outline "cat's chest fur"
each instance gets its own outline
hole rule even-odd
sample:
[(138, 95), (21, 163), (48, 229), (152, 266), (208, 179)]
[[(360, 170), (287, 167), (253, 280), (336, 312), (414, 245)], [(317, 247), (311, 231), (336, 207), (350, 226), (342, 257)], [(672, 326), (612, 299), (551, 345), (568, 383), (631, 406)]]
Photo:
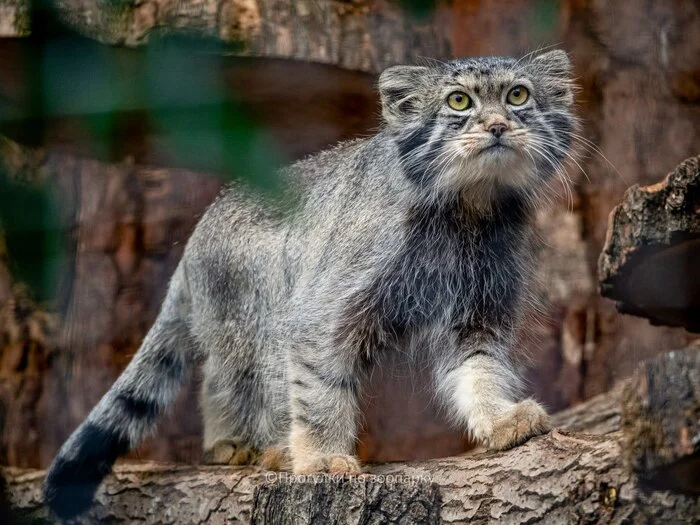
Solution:
[(394, 332), (399, 333), (437, 323), (462, 324), (475, 324), (508, 322), (518, 299), (523, 278), (521, 271), (523, 217), (513, 208), (503, 214), (486, 218), (472, 218), (457, 206), (438, 208), (424, 208), (412, 210), (406, 220), (403, 240), (387, 266), (388, 270), (375, 290), (379, 312)]

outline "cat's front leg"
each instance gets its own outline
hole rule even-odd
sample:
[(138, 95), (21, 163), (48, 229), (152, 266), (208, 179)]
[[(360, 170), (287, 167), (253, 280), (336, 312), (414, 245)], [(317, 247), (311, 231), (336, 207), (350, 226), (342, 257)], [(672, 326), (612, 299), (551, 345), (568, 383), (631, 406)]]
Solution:
[(480, 335), (440, 363), (436, 376), (438, 393), (448, 408), (448, 412), (459, 426), (467, 429), (472, 437), (489, 448), (495, 450), (507, 449), (523, 443), (531, 437), (548, 432), (550, 428), (549, 418), (542, 406), (532, 399), (517, 401), (521, 382), (513, 369), (504, 346)]
[(316, 351), (293, 356), (290, 387), (292, 420), (289, 444), (293, 472), (299, 474), (319, 472), (332, 473), (358, 473), (362, 470), (354, 454), (358, 427), (359, 411), (357, 400), (361, 386), (361, 376), (352, 362), (346, 364), (338, 355), (338, 351), (325, 353)]

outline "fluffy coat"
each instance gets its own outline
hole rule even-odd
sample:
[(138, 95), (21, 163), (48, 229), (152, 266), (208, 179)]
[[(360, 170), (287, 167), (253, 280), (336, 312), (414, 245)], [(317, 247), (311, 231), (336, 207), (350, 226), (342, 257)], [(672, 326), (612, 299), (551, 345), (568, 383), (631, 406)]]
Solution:
[[(239, 187), (228, 188), (207, 211), (190, 238), (157, 319), (129, 366), (61, 449), (48, 474), (44, 490), (47, 503), (63, 518), (78, 514), (89, 506), (97, 487), (119, 456), (139, 444), (174, 398), (192, 366), (203, 365), (202, 405), (205, 455), (211, 462), (240, 463), (254, 460), (254, 451), (282, 451), (296, 473), (360, 471), (354, 452), (359, 419), (358, 402), (373, 364), (384, 352), (418, 353), (429, 362), (435, 392), (453, 423), (493, 449), (508, 448), (548, 429), (547, 413), (533, 400), (518, 401), (521, 382), (513, 370), (513, 339), (525, 304), (531, 263), (531, 214), (568, 155), (575, 121), (569, 110), (573, 102), (569, 60), (564, 52), (556, 51), (523, 58), (471, 58), (421, 67), (399, 66), (387, 69), (378, 80), (385, 126), (372, 138), (345, 143), (297, 163), (282, 172), (295, 196), (292, 207), (277, 208)], [(470, 108), (455, 111), (445, 101), (455, 91), (468, 96)], [(530, 96), (523, 105), (510, 104), (512, 88), (522, 86)]]

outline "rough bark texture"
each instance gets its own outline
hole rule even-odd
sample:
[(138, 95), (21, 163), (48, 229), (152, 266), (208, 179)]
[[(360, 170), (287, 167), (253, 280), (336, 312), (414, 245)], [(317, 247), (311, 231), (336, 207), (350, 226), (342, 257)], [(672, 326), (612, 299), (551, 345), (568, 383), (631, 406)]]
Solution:
[(623, 449), (626, 462), (642, 481), (654, 487), (666, 488), (700, 495), (700, 345), (683, 350), (671, 352), (658, 359), (643, 363), (633, 376), (623, 395), (622, 416)]
[(17, 285), (9, 297), (0, 308), (0, 343), (2, 350), (0, 354), (0, 427), (1, 431), (0, 463), (22, 466), (32, 466), (37, 463), (30, 459), (35, 457), (45, 442), (47, 436), (41, 433), (41, 423), (38, 419), (37, 406), (42, 396), (44, 382), (46, 378), (48, 357), (54, 346), (54, 340), (58, 327), (57, 316), (41, 310), (26, 296), (26, 290)]
[[(67, 435), (99, 399), (106, 387), (114, 381), (147, 331), (158, 309), (168, 281), (178, 261), (183, 245), (177, 242), (188, 236), (198, 217), (219, 189), (219, 180), (181, 170), (162, 170), (123, 164), (105, 165), (92, 160), (48, 154), (39, 150), (31, 150), (0, 138), (0, 167), (10, 178), (37, 185), (51, 184), (56, 194), (62, 212), (52, 226), (62, 231), (67, 241), (68, 272), (62, 273), (56, 301), (61, 320), (43, 312), (23, 296), (20, 289), (7, 300), (0, 311), (0, 340), (3, 344), (0, 359), (0, 414), (4, 417), (0, 462), (25, 467), (46, 465)], [(178, 461), (196, 461), (200, 455), (198, 414), (189, 407), (196, 406), (196, 392), (186, 389), (182, 397), (188, 400), (164, 424), (162, 430), (168, 438), (159, 440), (159, 459), (179, 457)], [(148, 454), (148, 443), (142, 452)]]
[(596, 396), (571, 408), (558, 412), (552, 416), (552, 426), (574, 432), (581, 432), (600, 435), (618, 431), (620, 427), (620, 406), (622, 393), (630, 381), (627, 379), (617, 384), (608, 392)]
[(264, 483), (256, 487), (251, 522), (256, 525), (273, 524), (292, 524), (305, 523), (323, 525), (329, 523), (377, 523), (440, 524), (441, 500), (439, 485), (426, 481), (409, 482), (394, 481), (392, 476), (389, 481), (369, 475), (360, 477), (331, 479), (320, 483), (316, 480), (284, 480)]
[(695, 332), (700, 332), (700, 223), (700, 157), (693, 157), (684, 161), (660, 183), (644, 187), (634, 186), (627, 191), (622, 202), (612, 212), (604, 249), (599, 260), (600, 285), (602, 294), (616, 301), (617, 308), (622, 312), (649, 318), (653, 323), (684, 327)]
[(448, 45), (440, 26), (433, 23), (432, 17), (422, 21), (413, 19), (393, 1), (348, 1), (282, 0), (208, 0), (204, 2), (151, 0), (134, 4), (120, 0), (110, 3), (93, 0), (60, 0), (55, 3), (61, 19), (79, 31), (104, 43), (134, 45), (145, 43), (153, 33), (188, 32), (215, 37), (226, 43), (237, 43), (241, 48), (236, 52), (243, 55), (309, 60), (362, 71), (377, 72), (394, 63), (412, 61), (421, 56), (440, 58), (448, 56)]
[[(371, 133), (377, 122), (372, 75), (346, 71), (343, 67), (375, 72), (385, 64), (425, 57), (523, 53), (542, 45), (560, 43), (571, 55), (580, 83), (579, 112), (585, 124), (583, 136), (597, 144), (603, 155), (590, 151), (581, 163), (589, 180), (573, 168), (570, 172), (576, 184), (570, 204), (565, 197), (537, 218), (543, 229), (540, 297), (544, 314), (533, 313), (527, 324), (532, 329), (521, 345), (531, 352), (534, 365), (529, 377), (534, 394), (555, 411), (604, 392), (634, 369), (639, 360), (686, 345), (691, 337), (681, 329), (650, 326), (646, 320), (617, 314), (612, 303), (596, 295), (596, 264), (603, 243), (608, 215), (631, 184), (653, 184), (683, 159), (696, 154), (700, 138), (700, 13), (697, 1), (681, 0), (674, 2), (566, 0), (551, 5), (540, 0), (442, 1), (438, 13), (423, 19), (410, 18), (392, 2), (312, 2), (289, 3), (257, 2), (261, 28), (245, 43), (244, 53), (300, 59), (304, 61), (225, 58), (216, 62), (223, 87), (222, 97), (253, 99), (254, 114), (290, 159), (343, 138)], [(33, 70), (32, 38), (1, 43), (13, 52), (0, 58), (0, 118), (24, 131), (13, 136), (51, 153), (40, 167), (58, 182), (66, 212), (63, 227), (72, 252), (79, 253), (80, 268), (67, 272), (66, 283), (78, 282), (63, 298), (71, 313), (58, 326), (72, 337), (70, 346), (56, 343), (36, 362), (12, 352), (1, 379), (11, 383), (3, 403), (10, 407), (21, 397), (37, 399), (33, 413), (5, 421), (14, 438), (3, 437), (3, 458), (24, 466), (45, 466), (68, 433), (76, 426), (127, 363), (153, 319), (167, 281), (194, 220), (215, 193), (216, 179), (190, 172), (157, 170), (139, 164), (182, 167), (147, 108), (116, 107), (113, 135), (105, 145), (94, 137), (91, 114), (67, 113), (36, 121), (34, 113), (17, 111), (37, 88), (28, 78), (63, 79), (66, 99), (94, 100), (98, 96), (73, 96), (77, 85), (83, 95), (92, 85), (80, 72), (91, 71), (90, 79), (127, 79), (148, 65), (146, 50), (95, 45), (83, 57), (84, 41), (70, 54), (63, 53), (60, 43), (47, 42), (44, 67), (51, 57), (67, 57), (61, 70)], [(446, 438), (429, 404), (411, 394), (429, 391), (428, 385), (395, 379), (374, 384), (367, 418), (370, 434), (383, 439), (363, 442), (365, 457), (401, 459), (456, 452), (464, 444), (457, 432)], [(199, 432), (194, 395), (188, 394), (142, 453), (142, 457), (174, 461), (197, 461)], [(198, 33), (196, 19), (210, 25), (213, 1), (163, 3), (156, 28), (179, 23)], [(147, 13), (158, 2), (84, 2), (60, 2), (77, 10), (91, 8), (90, 23), (102, 24), (109, 18), (97, 15), (116, 8)], [(3, 262), (0, 249), (0, 302), (16, 284)], [(196, 65), (210, 61), (199, 56), (165, 69), (185, 68), (191, 78), (202, 79)], [(149, 172), (164, 177), (162, 193), (151, 187)], [(76, 210), (93, 210), (78, 224)], [(19, 435), (39, 444), (27, 450)], [(160, 240), (153, 244), (141, 242), (153, 234)], [(148, 87), (161, 94), (167, 84)], [(114, 69), (102, 69), (99, 60), (106, 60)], [(25, 370), (38, 379), (24, 382)], [(107, 164), (85, 160), (85, 156), (99, 158)]]
[(30, 2), (27, 0), (0, 0), (0, 38), (7, 37), (23, 37), (29, 35), (30, 31)]
[[(352, 479), (326, 478), (299, 480), (283, 474), (257, 473), (245, 468), (202, 468), (143, 465), (120, 465), (99, 491), (95, 506), (79, 523), (111, 522), (172, 523), (262, 523), (524, 523), (592, 523), (653, 522), (694, 523), (700, 516), (700, 502), (697, 498), (664, 492), (642, 492), (623, 466), (617, 433), (599, 436), (554, 431), (549, 435), (537, 438), (516, 449), (501, 453), (480, 453), (415, 463), (378, 465), (371, 468), (371, 475)], [(40, 486), (44, 472), (6, 468), (2, 471), (8, 480), (10, 501), (24, 515), (39, 519), (46, 516), (40, 500)]]
[[(263, 479), (263, 474), (256, 474), (252, 468), (182, 467), (149, 463), (119, 464), (99, 491), (93, 508), (77, 522), (86, 524), (110, 522), (123, 523), (141, 522), (148, 523), (249, 523), (254, 489)], [(2, 472), (7, 482), (9, 499), (18, 516), (44, 520), (48, 515), (41, 501), (41, 485), (44, 475), (43, 471), (3, 468)]]
[[(700, 27), (700, 5), (692, 1), (669, 2), (636, 0), (622, 2), (568, 1), (562, 11), (563, 23), (567, 30), (563, 45), (570, 51), (583, 92), (579, 98), (584, 124), (583, 136), (595, 143), (602, 155), (589, 148), (583, 165), (589, 180), (580, 177), (574, 211), (582, 217), (580, 232), (585, 244), (589, 270), (595, 277), (598, 257), (603, 246), (610, 212), (621, 200), (626, 189), (633, 184), (647, 185), (655, 183), (684, 159), (698, 154), (700, 139), (700, 75), (700, 39), (695, 28)], [(673, 348), (683, 348), (693, 337), (679, 329), (650, 326), (647, 320), (617, 314), (612, 302), (594, 295), (586, 299), (573, 293), (574, 303), (562, 324), (562, 335), (570, 333), (575, 344), (562, 344), (563, 371), (570, 386), (577, 385), (579, 395), (583, 398), (608, 390), (614, 382), (630, 374), (638, 362)], [(549, 359), (554, 360), (557, 354), (552, 352)]]

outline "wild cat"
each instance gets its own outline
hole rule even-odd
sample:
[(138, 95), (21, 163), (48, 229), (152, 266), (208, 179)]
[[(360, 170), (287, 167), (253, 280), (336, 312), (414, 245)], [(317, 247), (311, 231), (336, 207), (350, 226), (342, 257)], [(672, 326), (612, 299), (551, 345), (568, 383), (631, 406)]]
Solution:
[(547, 413), (532, 399), (519, 401), (521, 383), (513, 365), (515, 335), (525, 303), (532, 260), (530, 238), (532, 214), (570, 151), (574, 126), (571, 64), (563, 50), (517, 59), (500, 57), (470, 58), (424, 66), (393, 66), (378, 78), (384, 125), (374, 137), (344, 143), (292, 165), (281, 173), (298, 194), (293, 209), (278, 209), (238, 188), (227, 189), (207, 211), (193, 233), (171, 281), (161, 311), (131, 363), (58, 453), (45, 482), (45, 501), (62, 517), (74, 516), (89, 507), (96, 489), (118, 457), (139, 444), (174, 398), (193, 364), (203, 365), (202, 405), (205, 455), (211, 462), (237, 464), (253, 461), (263, 450), (263, 466), (272, 467), (278, 450), (288, 455), (293, 472), (358, 472), (361, 468), (354, 454), (359, 418), (358, 401), (374, 364), (384, 352), (419, 352), (428, 358), (435, 393), (452, 422), (491, 449), (507, 449), (549, 429)]

